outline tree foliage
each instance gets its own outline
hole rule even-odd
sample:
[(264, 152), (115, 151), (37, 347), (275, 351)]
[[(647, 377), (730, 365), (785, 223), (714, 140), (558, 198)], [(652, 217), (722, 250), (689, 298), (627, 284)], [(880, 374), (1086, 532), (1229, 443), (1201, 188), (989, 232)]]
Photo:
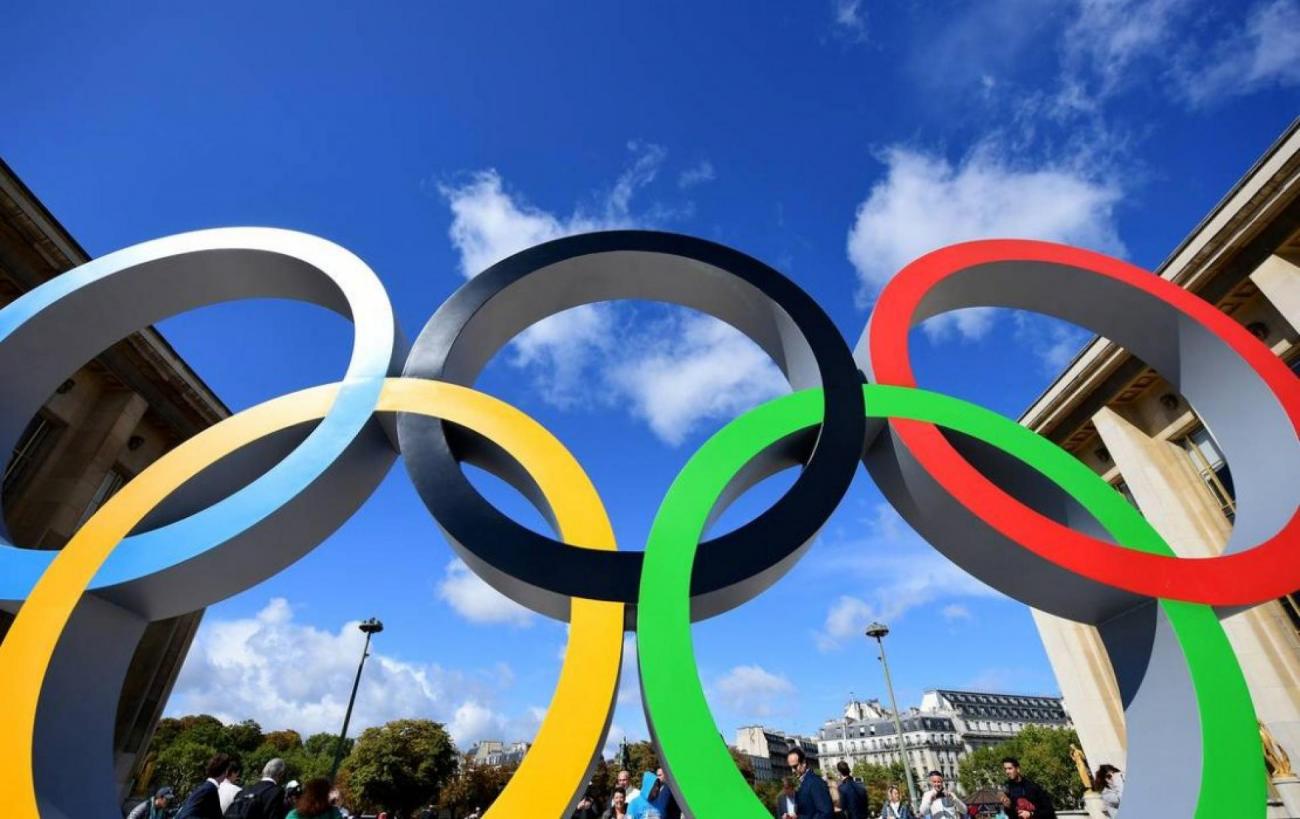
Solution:
[(908, 774), (905, 765), (900, 761), (893, 762), (887, 765), (859, 761), (853, 766), (852, 775), (861, 780), (866, 786), (871, 804), (879, 806), (885, 801), (888, 789), (891, 785), (898, 787), (905, 800), (909, 791), (905, 780)]
[(369, 809), (384, 809), (405, 814), (420, 806), (437, 800), (441, 790), (456, 770), (456, 753), (451, 739), (441, 724), (429, 720), (405, 719), (365, 730), (358, 739), (347, 762), (349, 792), (358, 806)]
[[(226, 725), (208, 714), (161, 719), (144, 758), (153, 761), (145, 770), (146, 777), (136, 783), (134, 792), (144, 794), (164, 785), (170, 785), (183, 795), (202, 781), (204, 769), (209, 759), (219, 751), (241, 762), (245, 783), (257, 779), (264, 765), (273, 758), (281, 758), (286, 762), (287, 778), (303, 780), (329, 774), (337, 737), (326, 733), (314, 735), (304, 743), (297, 731), (281, 730), (264, 733), (260, 725), (252, 720)], [(345, 751), (350, 750), (353, 742), (347, 741)]]
[(1084, 788), (1070, 755), (1070, 746), (1079, 744), (1078, 736), (1073, 729), (1032, 726), (1026, 727), (1016, 736), (995, 746), (978, 749), (962, 760), (959, 772), (960, 783), (968, 794), (980, 788), (1000, 789), (1005, 781), (1001, 760), (1005, 757), (1015, 757), (1020, 761), (1022, 774), (1037, 783), (1047, 791), (1058, 809), (1073, 808), (1079, 804)]
[(437, 803), (439, 808), (450, 811), (453, 816), (479, 809), (486, 811), (504, 789), (515, 770), (515, 766), (488, 765), (475, 762), (472, 756), (467, 755), (460, 760), (459, 768), (442, 789)]

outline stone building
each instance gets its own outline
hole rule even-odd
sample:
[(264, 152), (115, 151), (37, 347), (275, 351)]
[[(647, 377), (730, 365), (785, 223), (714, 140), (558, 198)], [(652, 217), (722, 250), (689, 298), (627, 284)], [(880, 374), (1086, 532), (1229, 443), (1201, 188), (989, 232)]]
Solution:
[(915, 781), (922, 781), (930, 770), (939, 770), (947, 777), (955, 780), (959, 758), (964, 750), (952, 719), (948, 715), (923, 713), (913, 708), (900, 716), (904, 743), (900, 749), (892, 713), (874, 700), (864, 702), (852, 700), (846, 705), (842, 718), (826, 720), (818, 731), (817, 742), (820, 757), (828, 772), (842, 760), (851, 767), (861, 762), (886, 766), (901, 761), (906, 763)]
[[(1094, 339), (1024, 414), (1020, 422), (1066, 448), (1125, 494), (1182, 557), (1218, 555), (1228, 540), (1235, 511), (1232, 473), (1213, 437), (1189, 404), (1153, 369), (1103, 338)], [(1300, 373), (1300, 122), (1296, 120), (1154, 272), (1205, 299), (1242, 324)], [(1300, 620), (1295, 594), (1224, 619), (1223, 624), (1243, 666), (1258, 715), (1294, 759), (1300, 754)], [(1089, 761), (1125, 765), (1125, 737), (1122, 707), (1109, 660), (1096, 629), (1034, 611), (1035, 621)]]
[(924, 693), (919, 711), (926, 714), (940, 714), (950, 717), (966, 753), (1011, 739), (1030, 725), (1058, 728), (1069, 728), (1072, 724), (1061, 697), (940, 689), (932, 689)]
[(819, 769), (819, 742), (815, 739), (791, 734), (758, 725), (738, 728), (735, 745), (739, 752), (750, 757), (753, 765), (756, 781), (770, 781), (783, 779), (793, 774), (786, 757), (795, 746), (803, 750), (812, 769)]
[[(172, 447), (230, 414), (224, 405), (154, 329), (146, 328), (109, 348), (66, 379), (28, 425), (15, 449), (5, 460), (1, 493), (6, 531), (17, 546), (41, 549), (60, 549), (83, 522), (121, 486)], [(201, 619), (201, 611), (151, 624), (137, 647), (118, 708), (114, 746), (116, 772), (125, 796), (141, 752), (147, 746)], [(6, 164), (0, 160), (0, 306), (90, 258)], [(7, 631), (13, 615), (0, 611), (0, 637)]]
[(530, 742), (520, 741), (509, 743), (505, 743), (499, 740), (483, 740), (476, 744), (470, 749), (469, 754), (476, 763), (495, 766), (520, 764), (531, 746)]

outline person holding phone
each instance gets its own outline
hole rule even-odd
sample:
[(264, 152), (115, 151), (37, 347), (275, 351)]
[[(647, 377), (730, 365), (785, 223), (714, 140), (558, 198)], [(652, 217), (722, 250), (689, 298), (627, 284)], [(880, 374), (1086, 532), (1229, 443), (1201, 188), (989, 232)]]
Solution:
[(922, 819), (929, 817), (933, 819), (958, 819), (966, 814), (967, 807), (956, 795), (948, 791), (943, 774), (935, 769), (928, 774), (929, 787), (922, 797), (919, 810)]

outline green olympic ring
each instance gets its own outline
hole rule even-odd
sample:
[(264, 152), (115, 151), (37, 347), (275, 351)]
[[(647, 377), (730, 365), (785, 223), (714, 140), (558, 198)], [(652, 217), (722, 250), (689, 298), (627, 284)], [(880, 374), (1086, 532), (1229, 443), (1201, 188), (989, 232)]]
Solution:
[[(699, 678), (690, 628), (690, 581), (697, 548), (716, 504), (735, 477), (761, 451), (822, 421), (823, 405), (821, 390), (805, 390), (767, 402), (729, 423), (698, 450), (672, 484), (656, 516), (648, 540), (638, 602), (637, 641), (641, 682), (650, 726), (680, 797), (693, 815), (767, 819), (771, 815), (739, 773), (714, 722)], [(1162, 599), (1158, 601), (1181, 646), (1196, 697), (1204, 750), (1196, 817), (1264, 816), (1266, 801), (1266, 774), (1260, 754), (1255, 712), (1241, 668), (1212, 606)], [(863, 386), (868, 418), (905, 419), (936, 424), (994, 446), (1053, 481), (1096, 519), (1121, 546), (1154, 554), (1175, 554), (1135, 508), (1085, 465), (1047, 439), (994, 412), (949, 396), (913, 388), (870, 384)]]

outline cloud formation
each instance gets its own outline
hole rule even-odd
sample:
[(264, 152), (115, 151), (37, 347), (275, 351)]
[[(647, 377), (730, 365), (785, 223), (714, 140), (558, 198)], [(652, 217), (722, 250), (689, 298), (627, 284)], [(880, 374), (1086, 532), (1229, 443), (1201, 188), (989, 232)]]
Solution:
[[(906, 263), (930, 251), (952, 243), (984, 238), (1029, 238), (1070, 243), (1119, 255), (1124, 249), (1117, 232), (1114, 208), (1120, 197), (1119, 186), (1093, 178), (1065, 163), (1025, 167), (1003, 154), (993, 143), (983, 143), (955, 165), (942, 156), (903, 146), (894, 146), (881, 154), (887, 171), (858, 208), (847, 236), (847, 254), (858, 275), (858, 301), (866, 306)], [(993, 327), (993, 312), (978, 308), (935, 316), (922, 326), (934, 340), (954, 336), (966, 339), (980, 339)]]
[[(566, 408), (599, 396), (608, 404), (627, 407), (633, 416), (644, 420), (657, 437), (671, 445), (679, 445), (702, 421), (729, 417), (789, 388), (768, 356), (735, 329), (712, 318), (681, 309), (667, 310), (663, 319), (640, 326), (631, 307), (612, 304), (579, 306), (533, 325), (512, 341), (509, 363), (529, 373), (539, 395), (550, 404)], [(677, 211), (660, 206), (635, 212), (634, 198), (658, 177), (668, 155), (660, 146), (631, 142), (632, 162), (597, 203), (562, 217), (529, 204), (523, 197), (508, 192), (499, 173), (488, 169), (472, 176), (467, 184), (441, 188), (454, 217), (448, 234), (460, 257), (460, 272), (469, 278), (506, 256), (538, 243), (584, 231), (657, 225)], [(678, 186), (689, 189), (713, 178), (713, 166), (706, 161), (682, 171)]]
[(789, 701), (796, 693), (795, 685), (786, 677), (770, 672), (758, 665), (741, 665), (733, 668), (712, 685), (713, 699), (731, 711), (748, 719), (765, 719), (780, 713), (790, 712)]
[(459, 557), (449, 562), (444, 571), (444, 576), (437, 588), (437, 597), (450, 605), (461, 617), (471, 622), (481, 624), (507, 624), (522, 627), (531, 626), (535, 616), (533, 612), (510, 599), (489, 585), (470, 569)]
[[(273, 598), (252, 618), (206, 620), (186, 659), (167, 709), (168, 714), (208, 713), (228, 722), (252, 718), (268, 729), (291, 728), (305, 734), (339, 730), (364, 640), (355, 620), (332, 632), (296, 621), (293, 607), (283, 598)], [(372, 648), (358, 694), (351, 724), (355, 732), (399, 718), (422, 717), (443, 722), (461, 749), (484, 737), (533, 737), (539, 722), (531, 711), (515, 719), (495, 709), (494, 702), (513, 682), (513, 672), (503, 665), (473, 673), (399, 660)]]
[(821, 651), (836, 650), (849, 640), (857, 639), (868, 624), (874, 621), (896, 622), (912, 609), (944, 601), (955, 617), (960, 617), (961, 606), (954, 600), (965, 598), (1005, 599), (1003, 595), (980, 582), (933, 548), (911, 529), (891, 506), (881, 503), (864, 523), (866, 531), (862, 537), (842, 543), (825, 544), (806, 559), (814, 561), (821, 570), (839, 577), (857, 577), (869, 582), (870, 596), (841, 595), (830, 604), (821, 630), (814, 635)]

